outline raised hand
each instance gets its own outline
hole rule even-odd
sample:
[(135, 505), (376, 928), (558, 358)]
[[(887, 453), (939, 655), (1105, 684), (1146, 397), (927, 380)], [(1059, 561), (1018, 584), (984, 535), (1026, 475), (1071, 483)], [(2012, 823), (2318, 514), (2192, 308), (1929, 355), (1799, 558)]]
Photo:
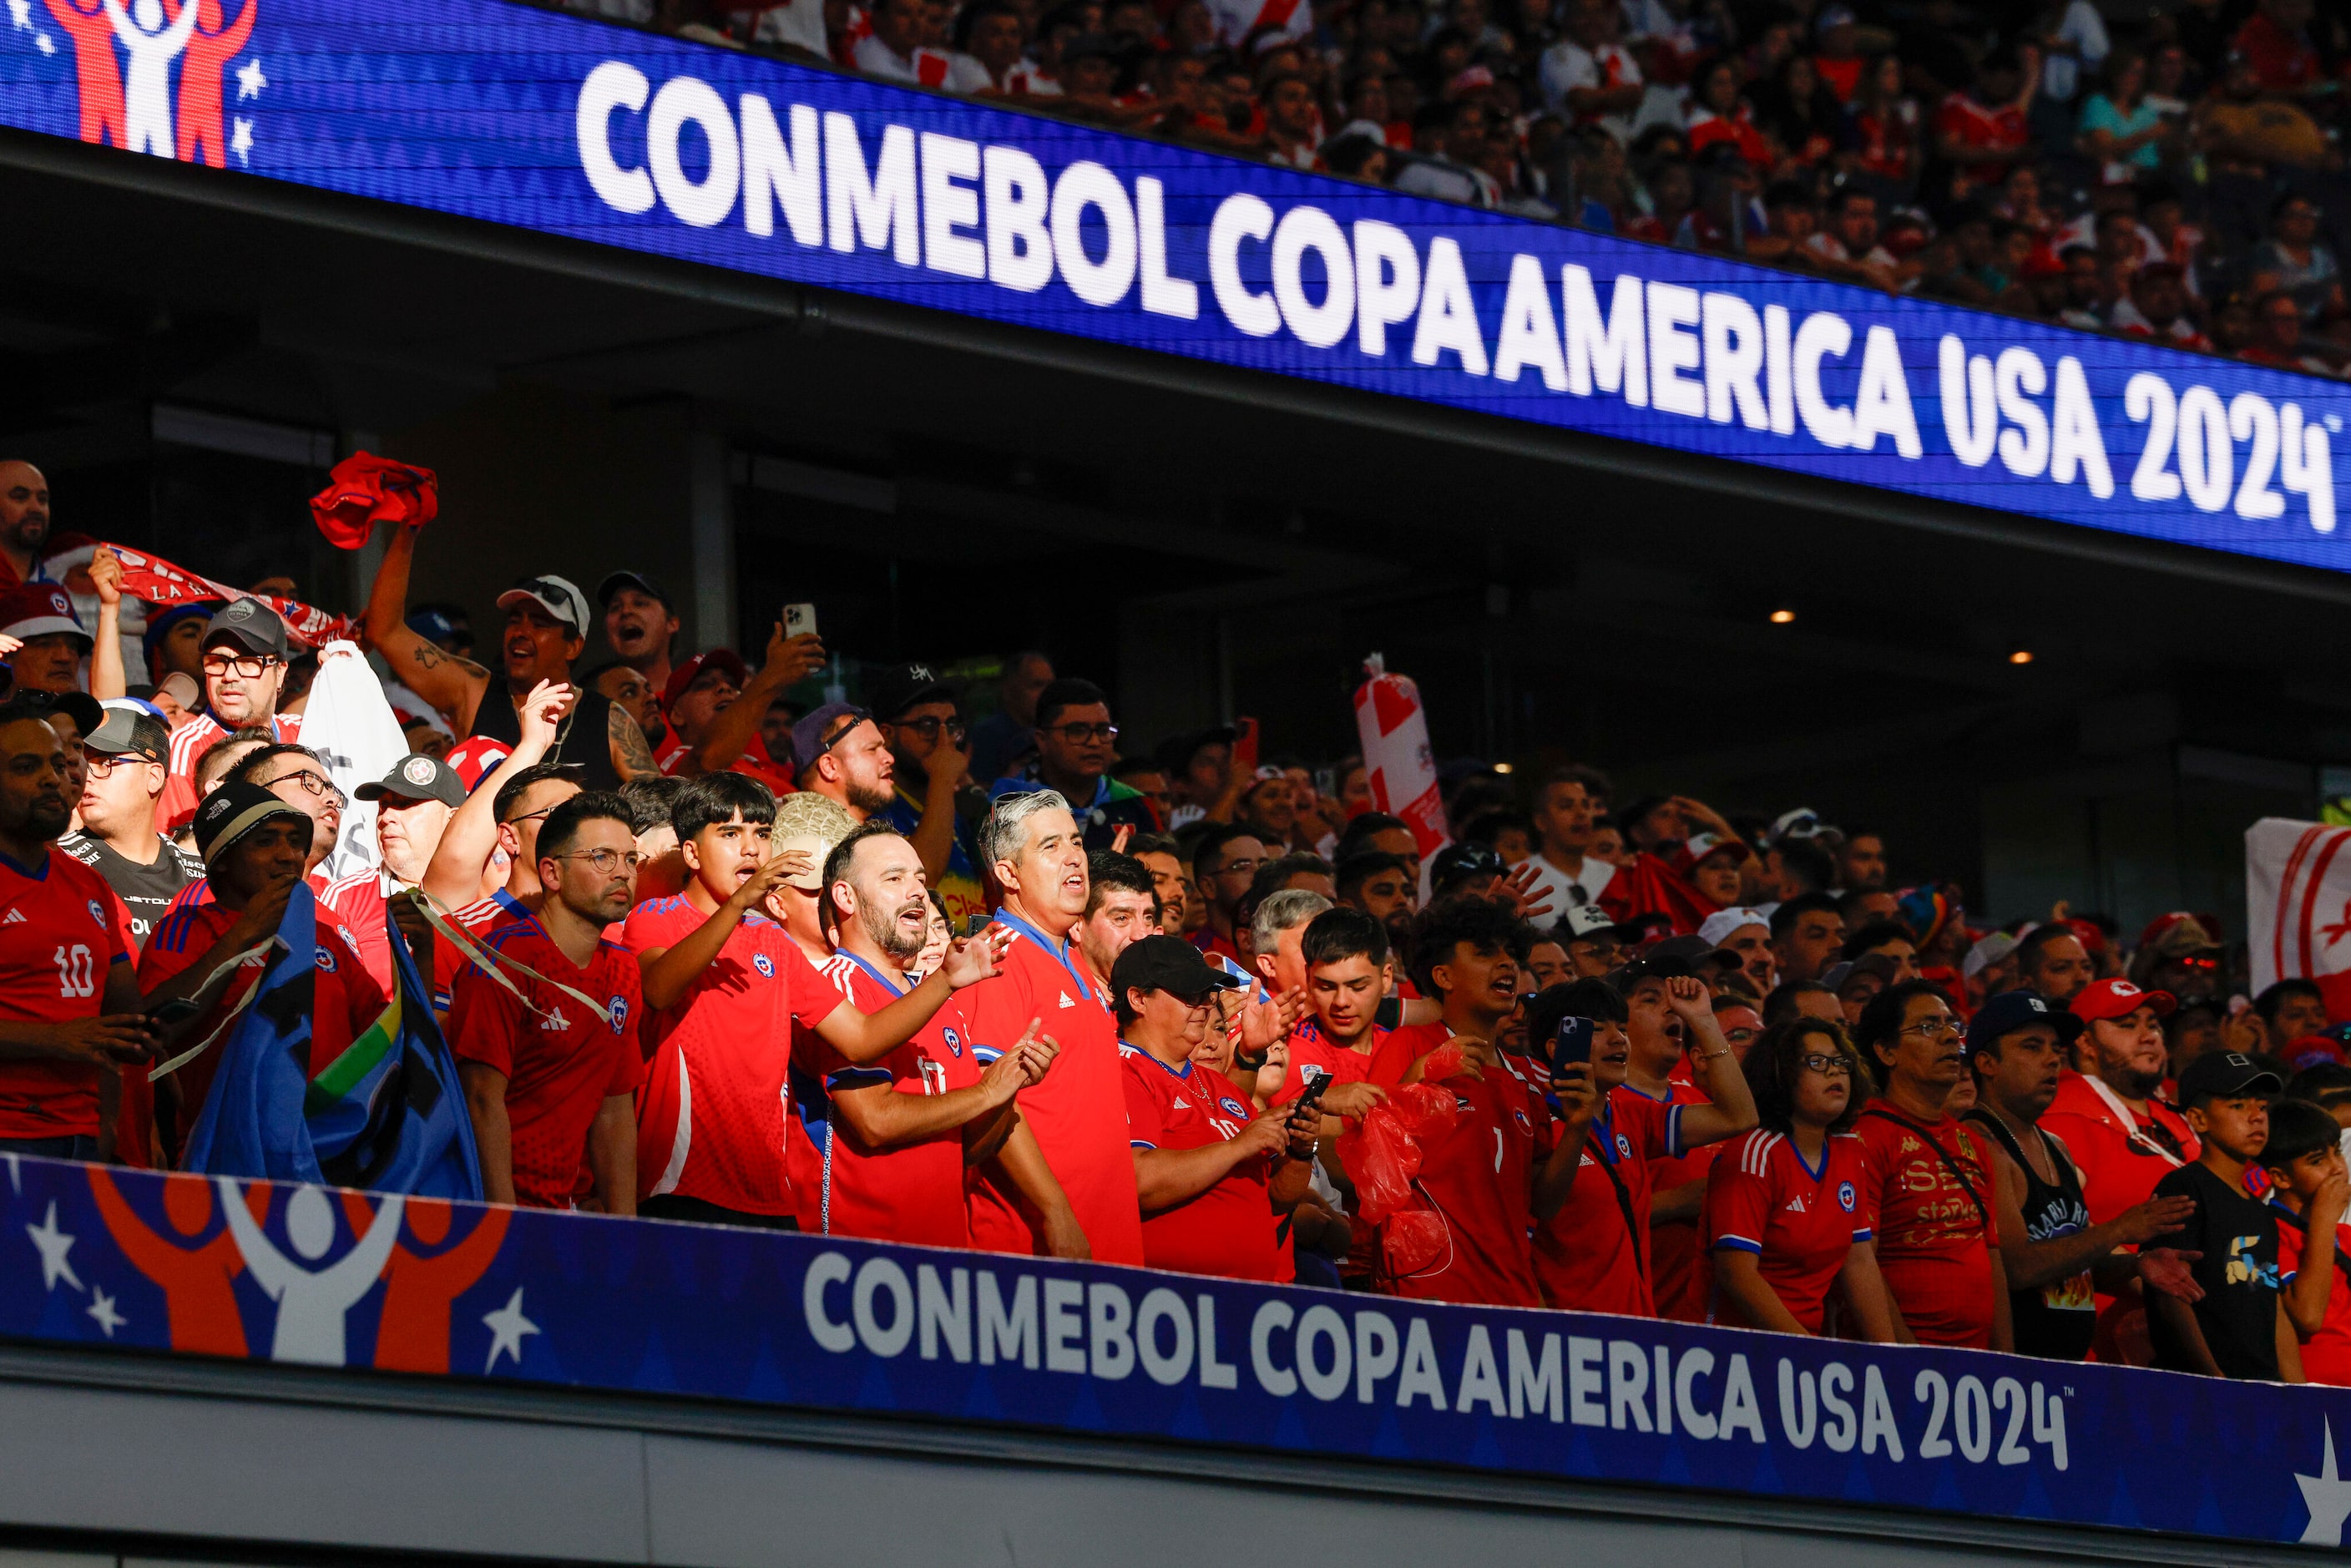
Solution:
[(960, 989), (995, 976), (1015, 936), (1009, 928), (993, 925), (975, 937), (953, 939), (939, 968), (952, 988)]
[(519, 739), (524, 745), (535, 744), (543, 750), (553, 748), (562, 720), (578, 700), (579, 689), (562, 681), (539, 681), (529, 693), (518, 713)]
[(1491, 896), (1510, 903), (1520, 919), (1532, 919), (1551, 912), (1552, 907), (1549, 892), (1537, 894), (1536, 885), (1540, 880), (1540, 869), (1535, 861), (1531, 858), (1523, 862), (1493, 885)]
[(87, 570), (93, 586), (93, 590), (101, 605), (111, 606), (120, 604), (124, 570), (120, 559), (107, 546), (99, 545), (95, 549)]

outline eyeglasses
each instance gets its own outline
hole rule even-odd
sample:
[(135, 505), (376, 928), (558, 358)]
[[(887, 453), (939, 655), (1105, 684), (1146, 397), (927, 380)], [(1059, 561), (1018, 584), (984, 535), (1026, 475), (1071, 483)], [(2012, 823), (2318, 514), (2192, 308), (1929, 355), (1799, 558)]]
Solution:
[(829, 752), (860, 726), (872, 717), (869, 711), (851, 706), (842, 716), (846, 722), (821, 739), (820, 745), (820, 753)]
[(645, 857), (635, 852), (620, 852), (606, 847), (590, 850), (569, 852), (550, 858), (585, 861), (597, 873), (609, 875), (618, 870), (624, 869), (632, 875), (638, 871)]
[(1947, 1034), (1958, 1035), (1960, 1031), (1957, 1021), (1947, 1014), (1902, 1027), (1897, 1032), (1901, 1034), (1914, 1034), (1924, 1040), (1933, 1040)]
[(534, 811), (520, 814), (514, 818), (504, 820), (507, 825), (513, 825), (527, 821), (543, 819), (549, 815), (563, 801)]
[(1264, 862), (1261, 859), (1240, 858), (1226, 862), (1216, 874), (1221, 877), (1238, 874), (1252, 876)]
[(967, 737), (968, 727), (960, 719), (946, 719), (935, 716), (915, 719), (903, 719), (896, 722), (895, 727), (916, 734), (926, 743), (935, 743), (943, 728), (951, 739), (959, 742)]
[(272, 656), (263, 655), (242, 656), (206, 653), (202, 659), (203, 673), (208, 677), (222, 677), (233, 674), (241, 678), (258, 679), (270, 667), (282, 662)]
[(1854, 1066), (1848, 1058), (1807, 1052), (1799, 1059), (1799, 1064), (1802, 1069), (1830, 1077), (1850, 1077)]
[(1106, 722), (1090, 724), (1074, 722), (1048, 727), (1071, 745), (1081, 745), (1092, 741), (1106, 742), (1114, 739), (1120, 732), (1116, 725)]
[(274, 789), (277, 785), (287, 782), (297, 783), (307, 793), (315, 798), (330, 799), (339, 805), (347, 803), (348, 798), (342, 790), (323, 776), (314, 772), (305, 770), (281, 776), (264, 787)]
[(114, 768), (120, 765), (162, 765), (158, 759), (136, 753), (117, 754), (90, 751), (85, 755), (86, 769), (90, 777), (102, 779), (110, 776)]

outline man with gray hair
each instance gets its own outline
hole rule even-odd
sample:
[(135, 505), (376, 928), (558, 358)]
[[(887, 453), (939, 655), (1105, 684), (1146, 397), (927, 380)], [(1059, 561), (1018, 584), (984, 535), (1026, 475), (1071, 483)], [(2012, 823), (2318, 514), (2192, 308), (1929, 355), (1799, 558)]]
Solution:
[(1021, 1113), (1069, 1203), (1061, 1214), (1042, 1213), (994, 1166), (976, 1170), (968, 1208), (973, 1247), (1008, 1253), (1077, 1257), (1141, 1267), (1144, 1259), (1133, 1162), (1126, 1135), (1125, 1090), (1116, 1030), (1101, 986), (1073, 936), (1091, 904), (1092, 878), (1081, 832), (1066, 800), (1054, 790), (1005, 796), (994, 804), (977, 834), (980, 855), (1003, 900), (996, 919), (1014, 936), (996, 977), (972, 989), (968, 1012), (976, 1058), (984, 1068), (1033, 1030), (1059, 1052), (1050, 1077), (1020, 1093)]
[(1251, 962), (1256, 968), (1260, 986), (1271, 996), (1283, 997), (1294, 992), (1303, 998), (1307, 982), (1306, 967), (1301, 947), (1305, 926), (1324, 911), (1333, 907), (1332, 900), (1311, 890), (1291, 888), (1270, 894), (1257, 907), (1251, 925)]

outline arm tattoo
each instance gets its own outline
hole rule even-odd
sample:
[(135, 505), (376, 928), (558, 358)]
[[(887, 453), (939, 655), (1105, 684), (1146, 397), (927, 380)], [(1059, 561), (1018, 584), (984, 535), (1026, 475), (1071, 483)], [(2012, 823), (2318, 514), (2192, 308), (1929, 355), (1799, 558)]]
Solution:
[(419, 669), (431, 670), (444, 664), (455, 664), (462, 673), (481, 676), (486, 681), (488, 673), (486, 668), (472, 661), (447, 652), (435, 644), (420, 639), (411, 650), (412, 660)]
[(613, 766), (623, 780), (659, 777), (660, 773), (643, 732), (628, 710), (614, 703), (609, 710), (608, 734), (612, 750)]

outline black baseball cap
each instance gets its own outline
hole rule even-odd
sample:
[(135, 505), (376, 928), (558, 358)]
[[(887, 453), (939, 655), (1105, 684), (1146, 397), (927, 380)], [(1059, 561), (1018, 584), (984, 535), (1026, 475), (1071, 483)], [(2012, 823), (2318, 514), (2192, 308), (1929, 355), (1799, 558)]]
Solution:
[(1242, 982), (1226, 971), (1208, 964), (1201, 952), (1181, 937), (1162, 935), (1144, 937), (1126, 947), (1113, 963), (1111, 982), (1113, 997), (1123, 998), (1129, 989), (1163, 990), (1188, 1001), (1203, 998), (1216, 991), (1238, 988)]
[(221, 641), (230, 642), (252, 653), (284, 659), (287, 654), (288, 645), (285, 622), (275, 611), (254, 598), (236, 599), (212, 616), (205, 628), (201, 645), (207, 648)]
[(955, 687), (938, 677), (931, 664), (912, 663), (885, 669), (874, 683), (872, 691), (872, 713), (882, 722), (893, 722), (914, 707), (936, 702), (957, 703)]
[(169, 729), (162, 721), (129, 706), (104, 706), (100, 723), (83, 735), (82, 743), (86, 751), (107, 756), (136, 755), (153, 762), (169, 764)]
[(2178, 1086), (2179, 1103), (2185, 1109), (2211, 1099), (2235, 1097), (2251, 1092), (2274, 1095), (2283, 1092), (2283, 1083), (2278, 1073), (2261, 1060), (2239, 1051), (2209, 1051), (2196, 1058), (2179, 1076)]
[(1629, 996), (1634, 988), (1647, 978), (1701, 978), (1687, 958), (1671, 954), (1659, 954), (1653, 948), (1650, 952), (1610, 972), (1606, 978), (1607, 984), (1621, 995)]
[(1727, 971), (1741, 969), (1744, 964), (1744, 957), (1733, 950), (1719, 947), (1696, 934), (1667, 938), (1653, 945), (1637, 962), (1677, 962), (1687, 967), (1691, 974), (1696, 974), (1698, 965), (1716, 963)]
[(624, 588), (633, 588), (659, 601), (665, 609), (674, 611), (674, 603), (668, 592), (647, 574), (630, 569), (611, 573), (600, 582), (596, 591), (596, 602), (600, 608), (608, 607), (615, 594)]
[(16, 700), (47, 713), (61, 713), (72, 719), (78, 734), (86, 738), (102, 727), (106, 715), (104, 707), (97, 699), (83, 692), (72, 691), (57, 693), (27, 690), (16, 693)]
[(463, 805), (468, 794), (457, 773), (444, 761), (420, 754), (412, 754), (394, 765), (381, 780), (360, 784), (354, 791), (355, 800), (372, 802), (387, 796), (413, 800), (435, 800), (455, 808)]
[(300, 809), (286, 801), (258, 784), (233, 779), (219, 786), (204, 802), (191, 824), (202, 857), (208, 868), (241, 837), (264, 821), (280, 816), (295, 819), (309, 830), (312, 820)]
[(2000, 993), (1987, 999), (1969, 1021), (1966, 1033), (1966, 1051), (1970, 1057), (2008, 1034), (2036, 1024), (2046, 1024), (2053, 1030), (2061, 1044), (2070, 1044), (2086, 1027), (2082, 1019), (2034, 990), (2021, 988)]

